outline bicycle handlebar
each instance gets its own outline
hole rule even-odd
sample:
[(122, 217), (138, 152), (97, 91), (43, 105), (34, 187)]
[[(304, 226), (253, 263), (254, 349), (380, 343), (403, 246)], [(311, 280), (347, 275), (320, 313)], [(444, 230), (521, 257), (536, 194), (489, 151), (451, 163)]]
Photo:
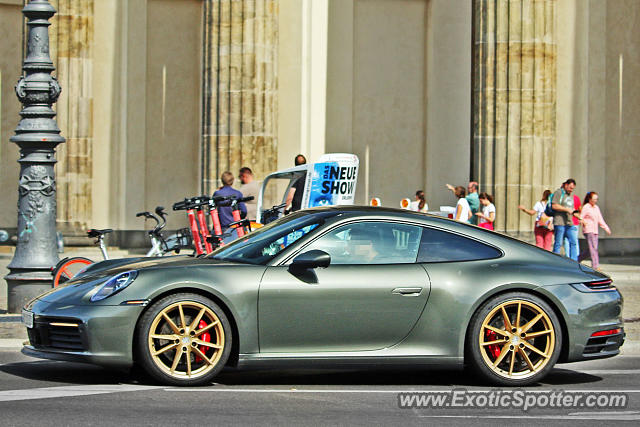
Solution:
[(143, 216), (147, 219), (152, 219), (156, 221), (154, 228), (147, 233), (154, 235), (161, 238), (160, 232), (166, 225), (166, 217), (165, 219), (166, 214), (163, 210), (164, 208), (160, 206), (156, 207), (156, 211), (160, 216), (162, 222), (154, 215), (147, 211), (137, 213), (135, 217), (139, 217)]
[(286, 207), (286, 203), (283, 203), (283, 204), (272, 206), (274, 207), (264, 210), (263, 209), (263, 214), (267, 214), (274, 213), (285, 207)]
[(213, 206), (217, 205), (226, 206), (242, 202), (246, 202), (254, 199), (253, 196), (238, 198), (231, 196), (215, 196), (211, 197), (207, 196), (197, 196), (190, 198), (186, 198), (182, 201), (173, 204), (173, 210), (185, 210), (197, 208), (204, 205), (209, 205)]

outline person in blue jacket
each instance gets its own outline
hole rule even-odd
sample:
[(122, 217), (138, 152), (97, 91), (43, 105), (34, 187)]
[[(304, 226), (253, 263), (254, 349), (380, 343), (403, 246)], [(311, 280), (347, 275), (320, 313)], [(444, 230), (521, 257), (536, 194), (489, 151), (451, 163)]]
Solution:
[[(242, 198), (243, 194), (239, 191), (231, 187), (234, 181), (234, 177), (232, 173), (228, 171), (224, 171), (221, 176), (221, 179), (223, 186), (213, 194), (214, 197), (219, 196)], [(234, 222), (232, 214), (232, 208), (229, 206), (220, 206), (218, 209), (218, 213), (223, 233), (224, 235), (230, 224)], [(238, 237), (235, 230), (222, 240), (226, 243), (234, 240)], [(241, 212), (241, 218), (246, 218), (247, 210), (245, 203), (241, 202), (238, 205)]]

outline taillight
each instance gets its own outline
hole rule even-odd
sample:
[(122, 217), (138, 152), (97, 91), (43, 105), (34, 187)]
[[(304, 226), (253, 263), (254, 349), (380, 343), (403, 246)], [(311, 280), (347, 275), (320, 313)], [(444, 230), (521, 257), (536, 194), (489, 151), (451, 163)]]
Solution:
[(601, 331), (596, 332), (591, 335), (591, 337), (596, 337), (605, 336), (614, 335), (618, 334), (622, 332), (621, 328), (615, 328), (617, 329), (613, 329)]
[(602, 279), (604, 280), (600, 280), (589, 282), (585, 282), (584, 285), (590, 289), (595, 290), (608, 290), (615, 289), (615, 287), (612, 283), (612, 279)]
[(574, 288), (581, 292), (593, 292), (612, 291), (617, 289), (613, 284), (611, 278), (605, 279), (600, 279), (592, 281), (572, 284)]

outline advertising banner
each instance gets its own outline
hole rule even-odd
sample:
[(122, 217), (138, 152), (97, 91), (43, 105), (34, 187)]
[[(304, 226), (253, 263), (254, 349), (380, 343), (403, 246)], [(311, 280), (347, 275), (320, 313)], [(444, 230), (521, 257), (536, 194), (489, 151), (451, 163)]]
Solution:
[(336, 205), (353, 205), (354, 203), (358, 172), (359, 160), (355, 154), (340, 153), (323, 154), (317, 162), (310, 166), (306, 179), (305, 192), (302, 203), (302, 208), (310, 207)]

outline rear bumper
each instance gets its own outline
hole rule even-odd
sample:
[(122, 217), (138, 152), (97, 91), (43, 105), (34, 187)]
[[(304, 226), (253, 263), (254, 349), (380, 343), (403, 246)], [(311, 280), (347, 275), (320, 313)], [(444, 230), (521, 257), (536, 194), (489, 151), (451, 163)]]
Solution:
[[(563, 350), (559, 362), (571, 362), (611, 357), (619, 353), (625, 337), (622, 316), (623, 299), (618, 290), (614, 290), (602, 292), (582, 292), (570, 285), (556, 285), (541, 288), (551, 299), (556, 301), (556, 307), (561, 308), (562, 317), (564, 321), (563, 340)], [(592, 337), (593, 333), (620, 328), (620, 333), (599, 337)]]

